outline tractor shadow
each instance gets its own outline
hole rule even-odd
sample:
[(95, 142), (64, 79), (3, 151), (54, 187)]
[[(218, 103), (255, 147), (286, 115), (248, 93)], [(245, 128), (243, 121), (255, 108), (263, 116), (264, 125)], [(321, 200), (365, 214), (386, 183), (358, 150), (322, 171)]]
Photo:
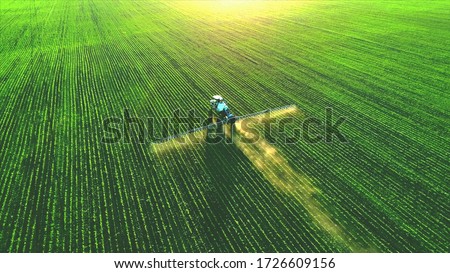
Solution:
[(209, 247), (211, 252), (228, 252), (233, 250), (227, 241), (227, 237), (229, 225), (232, 218), (230, 211), (230, 202), (233, 191), (235, 178), (231, 168), (233, 155), (232, 157), (229, 145), (222, 143), (213, 144), (209, 141), (216, 141), (217, 139), (208, 138), (205, 147), (205, 160), (206, 168), (209, 172), (208, 182), (204, 189), (204, 193), (209, 211), (205, 213), (211, 219), (204, 219), (203, 224), (204, 233), (210, 245)]
[(235, 243), (236, 237), (236, 220), (241, 212), (239, 204), (236, 200), (240, 200), (241, 196), (239, 189), (241, 184), (246, 183), (242, 173), (242, 168), (248, 167), (246, 171), (250, 176), (257, 175), (252, 168), (245, 155), (233, 144), (229, 144), (223, 141), (218, 143), (205, 143), (205, 169), (208, 170), (208, 179), (204, 189), (204, 194), (209, 211), (205, 211), (202, 228), (205, 236), (210, 245), (206, 248), (211, 252), (228, 252), (243, 251), (247, 250), (245, 243)]

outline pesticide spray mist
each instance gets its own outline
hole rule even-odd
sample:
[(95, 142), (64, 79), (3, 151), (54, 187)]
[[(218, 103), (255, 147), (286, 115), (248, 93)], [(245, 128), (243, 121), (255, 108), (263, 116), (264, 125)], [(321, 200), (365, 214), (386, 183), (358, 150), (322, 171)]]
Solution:
[[(233, 142), (248, 158), (255, 168), (262, 173), (265, 178), (277, 189), (282, 192), (291, 196), (305, 208), (315, 223), (331, 235), (342, 244), (347, 246), (353, 251), (358, 252), (377, 251), (372, 245), (369, 250), (361, 248), (331, 219), (327, 211), (315, 197), (315, 195), (320, 194), (320, 190), (315, 187), (310, 179), (304, 175), (299, 173), (292, 168), (289, 163), (276, 148), (264, 139), (260, 139), (254, 143), (247, 143), (241, 139), (248, 139), (252, 137), (251, 133), (242, 128), (242, 120), (238, 120), (235, 124), (235, 135)], [(183, 136), (188, 141), (181, 141), (177, 139), (172, 140), (165, 143), (154, 145), (153, 149), (158, 154), (164, 153), (173, 150), (185, 149), (196, 145), (187, 139), (190, 136)], [(295, 106), (294, 106), (271, 112), (269, 118), (274, 118), (287, 115), (300, 114)], [(261, 123), (268, 117), (264, 114), (250, 118), (256, 123)], [(206, 135), (206, 131), (195, 132), (197, 139), (204, 139)], [(225, 134), (229, 139), (232, 134), (229, 126), (225, 126)], [(208, 145), (204, 141), (200, 141), (202, 145)]]
[[(365, 251), (352, 242), (339, 226), (335, 224), (328, 214), (325, 208), (315, 199), (314, 195), (321, 192), (316, 188), (308, 177), (295, 171), (283, 156), (278, 152), (276, 148), (264, 139), (259, 139), (257, 142), (249, 144), (239, 140), (235, 141), (236, 146), (247, 156), (256, 169), (258, 169), (271, 184), (280, 191), (293, 197), (306, 209), (316, 223), (337, 240), (343, 244), (349, 247), (354, 251)], [(271, 118), (297, 112), (297, 108), (293, 107), (271, 113)], [(247, 132), (242, 129), (242, 122), (238, 121), (236, 124), (236, 133), (240, 139), (250, 137)], [(255, 117), (255, 122), (263, 122), (264, 115)]]

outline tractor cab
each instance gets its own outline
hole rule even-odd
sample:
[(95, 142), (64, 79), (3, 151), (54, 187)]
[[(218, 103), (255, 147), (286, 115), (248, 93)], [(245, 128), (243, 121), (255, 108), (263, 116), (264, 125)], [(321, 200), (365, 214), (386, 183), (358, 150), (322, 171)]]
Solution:
[(234, 121), (234, 116), (229, 109), (224, 99), (219, 95), (214, 95), (210, 101), (211, 110), (211, 114), (216, 116), (218, 119), (218, 121), (223, 121), (226, 123), (232, 121)]
[(229, 129), (227, 125), (227, 127), (233, 136), (234, 125), (236, 118), (231, 112), (225, 100), (219, 95), (214, 95), (210, 101), (210, 106), (209, 123), (207, 135), (207, 140), (213, 143), (218, 143), (215, 141), (220, 141), (224, 136), (224, 124), (229, 124)]

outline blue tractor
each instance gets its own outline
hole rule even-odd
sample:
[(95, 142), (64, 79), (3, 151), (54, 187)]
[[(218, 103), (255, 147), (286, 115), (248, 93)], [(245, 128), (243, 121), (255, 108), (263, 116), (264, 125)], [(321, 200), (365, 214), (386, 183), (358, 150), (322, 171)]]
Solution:
[(227, 123), (233, 125), (236, 120), (235, 116), (232, 114), (224, 99), (219, 95), (214, 95), (210, 101), (211, 108), (210, 111), (210, 123), (214, 123), (214, 117), (216, 117), (216, 123), (222, 125), (220, 124), (225, 124)]

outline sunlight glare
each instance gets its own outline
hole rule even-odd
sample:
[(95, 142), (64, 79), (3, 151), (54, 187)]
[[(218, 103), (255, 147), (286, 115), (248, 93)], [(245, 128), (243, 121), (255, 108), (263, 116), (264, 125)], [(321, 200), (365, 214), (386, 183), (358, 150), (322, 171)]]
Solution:
[(299, 1), (281, 1), (259, 0), (209, 0), (197, 1), (176, 1), (175, 7), (184, 11), (191, 16), (198, 16), (203, 18), (216, 19), (243, 19), (258, 16), (275, 16), (280, 13), (287, 12), (291, 9), (299, 4)]

